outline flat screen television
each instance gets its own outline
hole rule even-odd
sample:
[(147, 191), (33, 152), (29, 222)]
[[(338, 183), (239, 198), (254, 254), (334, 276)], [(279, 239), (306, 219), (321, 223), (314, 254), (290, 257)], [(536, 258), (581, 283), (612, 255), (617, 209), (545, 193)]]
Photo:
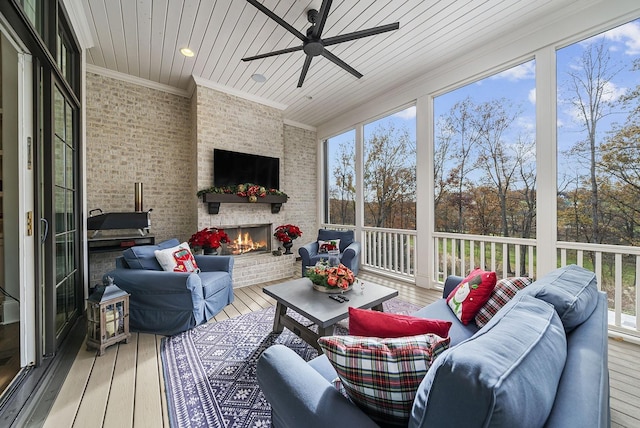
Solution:
[(271, 189), (279, 189), (279, 159), (277, 158), (237, 152), (218, 149), (214, 149), (214, 187), (232, 186), (243, 183), (253, 183)]

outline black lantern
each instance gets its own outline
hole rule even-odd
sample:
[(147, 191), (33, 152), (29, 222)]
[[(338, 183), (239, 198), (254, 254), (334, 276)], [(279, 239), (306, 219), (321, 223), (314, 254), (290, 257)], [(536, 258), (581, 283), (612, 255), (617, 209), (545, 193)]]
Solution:
[(127, 343), (130, 337), (129, 326), (129, 294), (122, 290), (113, 283), (113, 278), (108, 277), (103, 285), (96, 287), (96, 289), (87, 300), (87, 350), (93, 348), (99, 350), (99, 355), (103, 355), (106, 347), (121, 341)]

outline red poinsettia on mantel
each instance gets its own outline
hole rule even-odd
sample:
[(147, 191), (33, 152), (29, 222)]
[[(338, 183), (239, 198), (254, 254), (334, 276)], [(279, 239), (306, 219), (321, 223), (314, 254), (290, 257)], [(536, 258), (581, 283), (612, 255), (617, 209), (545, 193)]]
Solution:
[(209, 228), (205, 228), (192, 235), (189, 241), (189, 245), (194, 249), (202, 248), (206, 252), (209, 250), (214, 250), (220, 247), (222, 243), (228, 243), (230, 240), (228, 236), (223, 229)]

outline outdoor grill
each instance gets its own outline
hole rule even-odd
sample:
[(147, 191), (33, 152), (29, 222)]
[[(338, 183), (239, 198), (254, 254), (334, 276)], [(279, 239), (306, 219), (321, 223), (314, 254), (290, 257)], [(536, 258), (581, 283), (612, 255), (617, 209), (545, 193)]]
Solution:
[[(101, 209), (95, 209), (90, 211), (87, 220), (87, 229), (93, 231), (93, 237), (96, 237), (102, 230), (136, 229), (140, 232), (141, 236), (148, 234), (151, 223), (150, 218), (151, 209), (145, 212), (119, 212), (103, 213)], [(93, 213), (99, 213), (94, 215)]]

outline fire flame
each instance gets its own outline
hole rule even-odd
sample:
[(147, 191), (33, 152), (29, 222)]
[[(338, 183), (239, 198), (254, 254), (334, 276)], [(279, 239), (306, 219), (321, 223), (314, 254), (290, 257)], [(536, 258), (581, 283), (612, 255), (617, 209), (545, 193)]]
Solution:
[(234, 251), (234, 254), (243, 254), (247, 252), (263, 248), (267, 245), (265, 242), (256, 242), (255, 244), (248, 232), (243, 235), (239, 232), (237, 237), (234, 241), (236, 247), (236, 251)]

